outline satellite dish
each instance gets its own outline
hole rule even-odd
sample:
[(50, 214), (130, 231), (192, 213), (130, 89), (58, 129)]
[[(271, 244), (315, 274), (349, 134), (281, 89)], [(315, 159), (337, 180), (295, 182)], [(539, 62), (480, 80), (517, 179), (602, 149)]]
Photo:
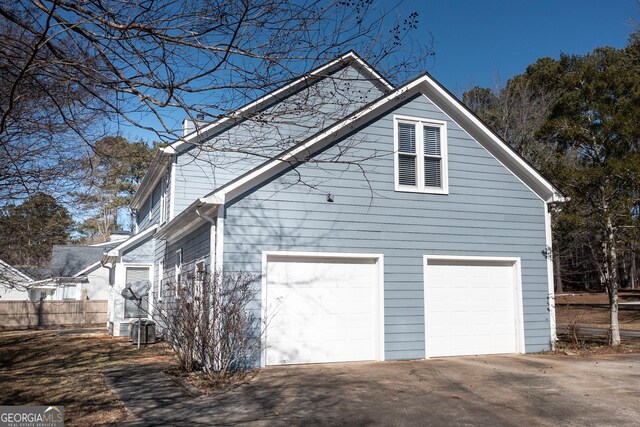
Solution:
[(151, 282), (148, 280), (142, 280), (140, 281), (126, 284), (124, 289), (122, 291), (122, 296), (128, 299), (141, 299), (146, 296), (147, 296), (151, 287)]

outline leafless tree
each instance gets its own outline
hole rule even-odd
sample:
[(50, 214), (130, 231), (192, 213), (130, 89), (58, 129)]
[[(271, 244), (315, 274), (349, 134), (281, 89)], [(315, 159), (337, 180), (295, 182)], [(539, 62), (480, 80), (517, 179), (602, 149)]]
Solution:
[[(0, 1), (0, 71), (2, 98), (0, 102), (0, 148), (3, 159), (0, 171), (0, 195), (5, 199), (19, 196), (47, 182), (59, 182), (61, 176), (69, 176), (69, 169), (98, 136), (133, 126), (154, 132), (159, 141), (171, 141), (180, 136), (179, 119), (202, 114), (207, 122), (226, 116), (242, 105), (350, 49), (354, 49), (373, 65), (399, 80), (416, 67), (421, 67), (429, 49), (422, 36), (421, 48), (407, 37), (417, 26), (417, 13), (401, 18), (381, 9), (371, 0), (242, 0), (238, 1), (218, 0), (26, 0), (22, 2)], [(262, 155), (261, 146), (250, 149)], [(314, 107), (294, 105), (304, 110)]]

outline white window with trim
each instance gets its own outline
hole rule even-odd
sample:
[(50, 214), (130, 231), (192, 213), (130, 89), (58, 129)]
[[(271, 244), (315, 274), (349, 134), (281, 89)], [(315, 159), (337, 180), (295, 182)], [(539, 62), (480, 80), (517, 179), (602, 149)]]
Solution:
[(420, 192), (442, 194), (448, 194), (447, 139), (446, 122), (394, 115), (395, 191)]
[(175, 288), (176, 295), (174, 296), (179, 300), (182, 289), (183, 280), (182, 275), (183, 258), (183, 254), (182, 247), (176, 251), (175, 256), (174, 272)]
[[(128, 318), (147, 317), (149, 310), (149, 299), (147, 294), (140, 300), (125, 298), (124, 311), (124, 317)], [(151, 271), (151, 266), (125, 266), (125, 284), (134, 284), (141, 281), (151, 281), (150, 273)]]

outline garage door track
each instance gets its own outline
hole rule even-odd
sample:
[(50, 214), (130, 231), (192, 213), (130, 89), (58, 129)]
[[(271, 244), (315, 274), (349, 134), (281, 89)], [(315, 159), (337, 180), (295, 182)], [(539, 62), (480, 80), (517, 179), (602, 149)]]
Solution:
[(107, 374), (109, 382), (137, 419), (129, 425), (361, 425), (394, 425), (519, 426), (523, 425), (614, 426), (637, 425), (640, 417), (640, 355), (599, 356), (586, 358), (542, 355), (517, 356), (479, 356), (399, 362), (376, 362), (294, 366), (263, 369), (252, 379), (242, 386), (215, 396), (193, 397), (164, 375), (158, 365), (139, 366), (111, 371)]

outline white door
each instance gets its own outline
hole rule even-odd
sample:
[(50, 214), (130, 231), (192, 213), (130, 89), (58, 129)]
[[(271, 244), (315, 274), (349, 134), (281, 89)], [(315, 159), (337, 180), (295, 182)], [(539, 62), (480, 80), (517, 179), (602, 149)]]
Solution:
[(266, 333), (265, 365), (376, 360), (377, 306), (378, 273), (375, 259), (347, 258), (271, 256), (267, 259), (265, 299)]
[(461, 259), (453, 260), (425, 258), (425, 344), (427, 357), (485, 354), (517, 353), (518, 349), (518, 330), (519, 296), (516, 263), (512, 261)]

